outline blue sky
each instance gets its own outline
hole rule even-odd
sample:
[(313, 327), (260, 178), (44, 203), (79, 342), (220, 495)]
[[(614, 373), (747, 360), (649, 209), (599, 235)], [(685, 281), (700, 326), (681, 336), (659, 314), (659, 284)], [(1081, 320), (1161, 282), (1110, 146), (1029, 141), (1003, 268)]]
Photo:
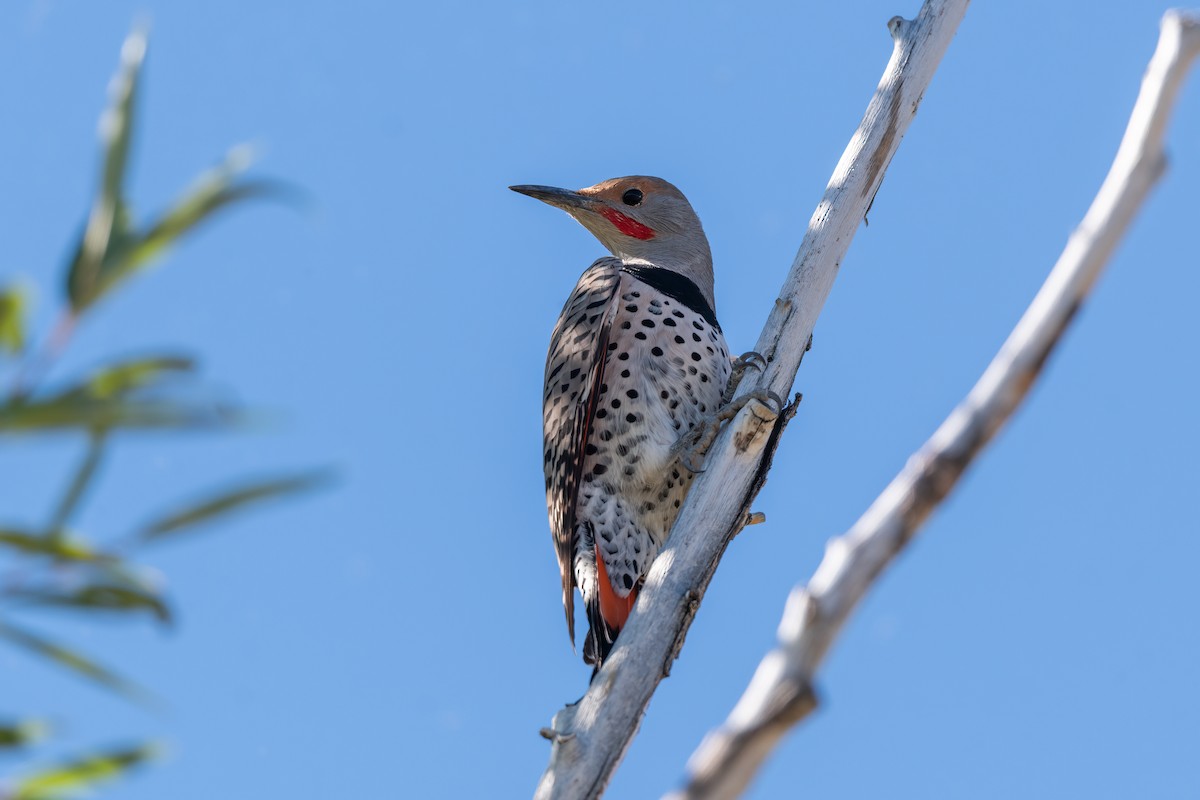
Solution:
[[(734, 351), (752, 346), (826, 182), (890, 54), (885, 21), (920, 4), (480, 3), (13, 2), (0, 7), (2, 276), (24, 275), (39, 288), (36, 321), (53, 319), (63, 256), (93, 189), (96, 122), (122, 39), (139, 13), (153, 22), (131, 192), (143, 214), (161, 206), (234, 142), (255, 141), (264, 154), (256, 173), (289, 179), (311, 196), (308, 210), (259, 205), (221, 220), (89, 317), (52, 379), (115, 355), (164, 350), (196, 352), (214, 384), (248, 404), (276, 412), (274, 425), (245, 435), (121, 439), (78, 526), (103, 538), (228, 478), (329, 463), (340, 470), (336, 487), (151, 553), (181, 608), (176, 631), (63, 623), (46, 628), (132, 674), (169, 701), (161, 713), (133, 707), (7, 649), (0, 651), (4, 711), (47, 713), (65, 723), (48, 755), (150, 736), (171, 741), (171, 757), (108, 791), (110, 797), (522, 797), (531, 793), (549, 752), (536, 730), (584, 690), (589, 672), (566, 644), (540, 474), (540, 378), (548, 336), (564, 297), (601, 247), (566, 215), (506, 191), (515, 182), (579, 187), (621, 174), (661, 174), (686, 192), (703, 220), (716, 256), (718, 313)], [(1023, 410), (860, 610), (821, 675), (822, 709), (778, 751), (750, 796), (1190, 797), (1200, 793), (1199, 608), (1195, 308), (1200, 286), (1194, 242), (1200, 163), (1200, 86), (1190, 82), (1170, 130), (1172, 165)], [(672, 675), (657, 693), (610, 796), (652, 797), (674, 786), (702, 733), (724, 717), (772, 640), (787, 590), (813, 572), (827, 538), (846, 529), (974, 382), (1042, 281), (1107, 171), (1157, 35), (1159, 2), (976, 3), (970, 10), (845, 261), (795, 385), (806, 395), (756, 507), (769, 518), (731, 544)], [(0, 451), (4, 518), (41, 519), (81, 443), (66, 437), (47, 444), (8, 440)]]

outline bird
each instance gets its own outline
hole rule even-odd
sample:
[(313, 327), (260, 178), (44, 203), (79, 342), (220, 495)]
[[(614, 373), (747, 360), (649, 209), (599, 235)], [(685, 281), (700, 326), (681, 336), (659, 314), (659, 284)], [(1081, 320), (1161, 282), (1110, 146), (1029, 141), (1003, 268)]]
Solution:
[(682, 192), (664, 179), (644, 175), (613, 178), (577, 191), (537, 185), (516, 185), (508, 188), (565, 211), (596, 237), (609, 253), (584, 270), (554, 325), (546, 361), (543, 403), (544, 467), (547, 509), (562, 583), (562, 600), (572, 647), (575, 642), (575, 589), (581, 594), (589, 627), (582, 658), (598, 672), (627, 621), (649, 569), (665, 542), (695, 475), (683, 443), (718, 413), (734, 364), (716, 316), (712, 254), (699, 218)]

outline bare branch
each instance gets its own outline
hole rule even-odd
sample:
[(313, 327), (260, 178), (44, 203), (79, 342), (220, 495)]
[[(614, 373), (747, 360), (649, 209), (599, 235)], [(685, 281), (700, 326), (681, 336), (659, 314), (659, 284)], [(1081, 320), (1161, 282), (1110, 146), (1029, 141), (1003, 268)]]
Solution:
[(825, 557), (806, 588), (798, 586), (789, 598), (778, 633), (779, 644), (762, 660), (748, 688), (723, 725), (709, 734), (690, 760), (687, 785), (672, 798), (695, 800), (737, 797), (784, 734), (816, 707), (810, 683), (847, 618), (885, 567), (901, 551), (1023, 399), (1156, 180), (1165, 172), (1164, 134), (1170, 111), (1192, 61), (1200, 54), (1200, 16), (1171, 11), (1164, 16), (1158, 46), (1150, 62), (1127, 129), (1106, 180), (1037, 296), (974, 388), (851, 529), (828, 544)]
[[(542, 732), (552, 743), (550, 763), (537, 788), (537, 798), (591, 798), (601, 794), (631, 741), (658, 682), (667, 675), (725, 547), (747, 519), (750, 504), (762, 485), (783, 428), (795, 411), (794, 403), (777, 416), (760, 403), (752, 401), (717, 439), (685, 503), (664, 550), (654, 562), (629, 621), (583, 699), (555, 715), (551, 728)], [(914, 22), (895, 17), (887, 24), (894, 41), (893, 53), (857, 131), (850, 141), (813, 216), (803, 242), (755, 349), (771, 359), (765, 370), (742, 381), (738, 395), (770, 391), (786, 398), (841, 262), (932, 77), (966, 10), (967, 0), (927, 0)]]

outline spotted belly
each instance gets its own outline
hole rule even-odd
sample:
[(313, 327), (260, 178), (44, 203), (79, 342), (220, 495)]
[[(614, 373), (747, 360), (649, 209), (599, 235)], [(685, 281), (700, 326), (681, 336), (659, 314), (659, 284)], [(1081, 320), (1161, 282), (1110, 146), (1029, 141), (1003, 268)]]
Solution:
[(585, 452), (576, 516), (580, 532), (575, 568), (577, 583), (586, 598), (596, 579), (595, 555), (599, 553), (616, 596), (624, 598), (638, 585), (661, 549), (695, 476), (670, 455), (677, 439), (717, 409), (730, 372), (729, 354), (721, 331), (687, 306), (631, 276), (623, 276), (619, 292), (620, 305), (613, 322), (602, 381)]

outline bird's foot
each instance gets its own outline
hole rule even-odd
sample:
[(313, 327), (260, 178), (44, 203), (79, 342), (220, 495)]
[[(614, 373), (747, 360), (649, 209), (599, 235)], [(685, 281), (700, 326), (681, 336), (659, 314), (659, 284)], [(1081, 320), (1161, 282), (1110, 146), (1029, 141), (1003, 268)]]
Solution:
[(732, 370), (721, 400), (723, 406), (729, 403), (733, 398), (747, 369), (752, 367), (762, 372), (769, 361), (766, 357), (756, 351), (749, 351), (736, 358), (731, 359)]
[(692, 473), (698, 473), (703, 471), (702, 465), (705, 457), (723, 424), (731, 420), (753, 400), (766, 405), (774, 404), (773, 413), (777, 415), (782, 412), (785, 404), (776, 392), (768, 390), (753, 392), (741, 396), (726, 404), (718, 411), (703, 418), (681, 437), (672, 447), (671, 456)]

